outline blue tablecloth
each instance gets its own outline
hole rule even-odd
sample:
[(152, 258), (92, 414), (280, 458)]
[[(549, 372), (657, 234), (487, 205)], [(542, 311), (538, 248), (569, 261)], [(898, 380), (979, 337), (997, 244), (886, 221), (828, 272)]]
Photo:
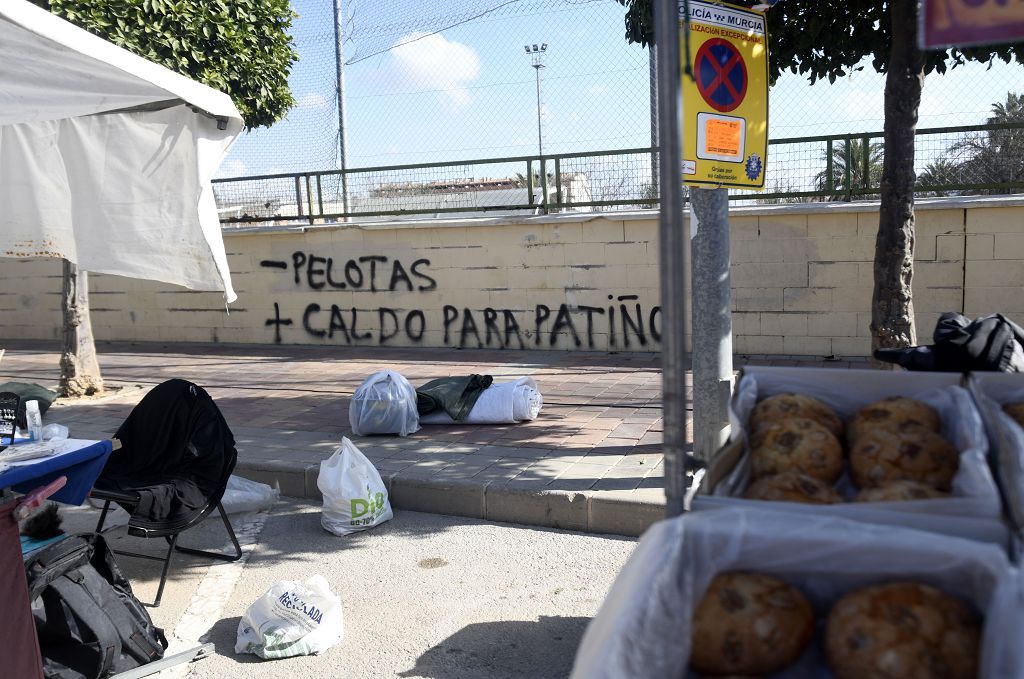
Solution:
[(25, 493), (46, 484), (60, 476), (67, 476), (67, 484), (53, 495), (50, 499), (78, 506), (84, 502), (112, 451), (111, 441), (88, 441), (71, 439), (66, 442), (70, 451), (39, 459), (26, 464), (12, 467), (0, 474), (0, 489), (10, 487), (19, 492)]

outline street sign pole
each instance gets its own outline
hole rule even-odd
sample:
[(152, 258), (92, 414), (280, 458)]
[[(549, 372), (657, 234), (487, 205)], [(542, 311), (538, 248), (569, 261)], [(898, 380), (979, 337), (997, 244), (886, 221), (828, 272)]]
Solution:
[(681, 124), (679, 26), (678, 0), (656, 0), (654, 7), (655, 41), (658, 46), (657, 73), (660, 144), (660, 197), (659, 240), (661, 302), (663, 320), (661, 359), (662, 365), (666, 511), (668, 517), (682, 514), (687, 487), (686, 448), (689, 426), (687, 414), (685, 330), (687, 277), (684, 256), (686, 241), (683, 225)]
[(731, 395), (733, 378), (728, 193), (724, 188), (710, 189), (694, 187), (690, 193), (691, 205), (698, 224), (696, 234), (691, 241), (692, 259), (693, 348), (692, 353), (693, 387), (693, 449), (696, 457), (707, 462), (728, 439), (729, 431), (728, 405)]

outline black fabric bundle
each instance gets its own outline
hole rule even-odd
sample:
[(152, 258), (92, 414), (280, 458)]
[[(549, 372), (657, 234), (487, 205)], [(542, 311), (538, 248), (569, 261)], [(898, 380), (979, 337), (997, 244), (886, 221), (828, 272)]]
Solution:
[(933, 344), (900, 349), (879, 349), (874, 352), (875, 357), (880, 360), (897, 364), (909, 370), (947, 372), (986, 371), (1017, 372), (1024, 370), (1024, 329), (1001, 314), (994, 314), (971, 321), (957, 312), (947, 312), (940, 317), (933, 335)]
[(440, 378), (433, 380), (416, 389), (418, 415), (423, 416), (441, 410), (455, 421), (463, 421), (469, 414), (482, 392), (492, 384), (493, 376), (473, 374), (469, 376)]

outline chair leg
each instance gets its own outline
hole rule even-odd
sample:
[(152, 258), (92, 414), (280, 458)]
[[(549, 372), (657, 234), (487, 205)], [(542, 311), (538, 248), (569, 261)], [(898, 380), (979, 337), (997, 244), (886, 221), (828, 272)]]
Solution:
[(104, 505), (102, 512), (95, 530), (96, 533), (101, 533), (103, 525), (109, 509), (111, 501), (107, 500)]
[(164, 565), (162, 570), (161, 577), (155, 599), (152, 605), (153, 608), (160, 606), (162, 595), (166, 582), (166, 580), (178, 537), (178, 533), (166, 538), (169, 544), (167, 553), (164, 559)]
[(235, 551), (234, 555), (220, 553), (178, 546), (177, 550), (184, 553), (206, 557), (229, 562), (237, 561), (242, 556), (242, 550), (229, 520), (228, 516), (221, 503), (218, 503), (217, 507), (229, 537), (234, 547)]

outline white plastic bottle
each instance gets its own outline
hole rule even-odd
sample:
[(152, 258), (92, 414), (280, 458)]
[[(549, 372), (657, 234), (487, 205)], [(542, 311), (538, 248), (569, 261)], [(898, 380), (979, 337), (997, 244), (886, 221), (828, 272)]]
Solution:
[(36, 400), (29, 400), (25, 402), (26, 412), (26, 418), (28, 431), (30, 440), (37, 442), (42, 442), (42, 421), (38, 401)]

